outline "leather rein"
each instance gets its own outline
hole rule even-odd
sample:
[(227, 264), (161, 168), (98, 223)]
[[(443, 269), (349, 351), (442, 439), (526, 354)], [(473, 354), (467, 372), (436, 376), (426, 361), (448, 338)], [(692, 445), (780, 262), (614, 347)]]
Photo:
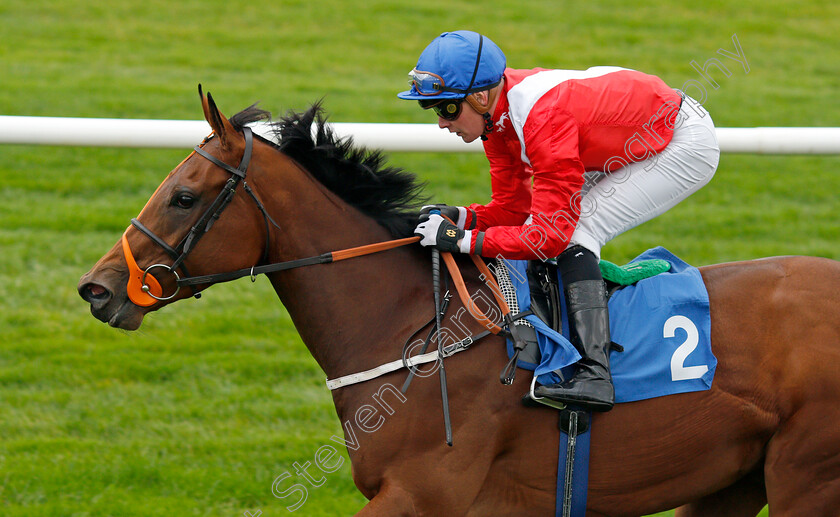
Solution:
[[(136, 218), (131, 219), (131, 225), (145, 235), (174, 259), (171, 265), (157, 263), (142, 269), (137, 265), (126, 237), (128, 228), (122, 237), (122, 247), (130, 272), (128, 295), (134, 304), (145, 307), (175, 298), (182, 286), (194, 286), (227, 281), (249, 276), (254, 282), (256, 275), (278, 272), (313, 265), (330, 263), (376, 253), (418, 242), (422, 238), (418, 236), (375, 243), (352, 248), (328, 252), (315, 256), (287, 261), (254, 266), (233, 271), (199, 276), (190, 276), (184, 262), (202, 236), (207, 233), (231, 201), (240, 182), (253, 200), (264, 217), (266, 230), (266, 240), (262, 262), (266, 260), (270, 247), (270, 224), (278, 225), (271, 217), (258, 197), (245, 180), (253, 149), (253, 136), (251, 128), (244, 126), (245, 149), (239, 165), (234, 167), (208, 153), (202, 148), (215, 134), (208, 135), (193, 151), (231, 174), (222, 190), (188, 233), (174, 248)], [(472, 315), (485, 327), (495, 334), (503, 330), (475, 306), (467, 290), (454, 259), (450, 253), (442, 253), (461, 299)], [(490, 287), (504, 315), (508, 315), (510, 311), (492, 274), (482, 260), (476, 256), (470, 256), (479, 269), (482, 278)], [(175, 293), (163, 297), (161, 285), (152, 273), (153, 269), (162, 269), (173, 274), (176, 279)], [(178, 273), (178, 268), (186, 275), (182, 279)], [(197, 298), (201, 293), (193, 293)]]

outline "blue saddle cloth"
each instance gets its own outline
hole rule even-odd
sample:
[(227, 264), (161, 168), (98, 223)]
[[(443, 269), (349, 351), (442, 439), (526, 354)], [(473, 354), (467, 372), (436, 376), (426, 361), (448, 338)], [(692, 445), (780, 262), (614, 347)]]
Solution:
[[(669, 271), (620, 289), (608, 299), (612, 340), (624, 347), (624, 352), (613, 351), (610, 355), (611, 371), (615, 388), (616, 402), (629, 402), (673, 394), (710, 389), (717, 363), (711, 349), (711, 329), (708, 294), (698, 269), (689, 265), (661, 246), (647, 251), (630, 262), (652, 259), (664, 259), (672, 265)], [(536, 327), (541, 357), (539, 364), (519, 362), (521, 368), (535, 371), (541, 384), (551, 384), (563, 380), (555, 372), (562, 369), (563, 378), (569, 378), (580, 355), (568, 339), (568, 326), (564, 309), (563, 334), (556, 332), (534, 315), (525, 318)], [(525, 261), (506, 261), (522, 312), (530, 308), (530, 291), (528, 287)], [(512, 357), (513, 347), (509, 340), (507, 353)]]

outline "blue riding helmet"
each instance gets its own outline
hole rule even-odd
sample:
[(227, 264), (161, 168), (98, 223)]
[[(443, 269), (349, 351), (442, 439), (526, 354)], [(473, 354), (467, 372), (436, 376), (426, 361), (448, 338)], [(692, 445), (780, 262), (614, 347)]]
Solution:
[(488, 38), (472, 31), (461, 30), (443, 33), (429, 44), (420, 56), (416, 66), (409, 74), (411, 89), (397, 94), (400, 99), (426, 101), (449, 99), (462, 99), (472, 93), (490, 89), (499, 84), (506, 66), (506, 59), (500, 48)]

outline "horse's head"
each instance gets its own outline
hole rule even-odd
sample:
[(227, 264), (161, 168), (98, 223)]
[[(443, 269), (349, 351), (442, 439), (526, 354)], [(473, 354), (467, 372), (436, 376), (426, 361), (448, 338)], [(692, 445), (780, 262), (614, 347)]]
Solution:
[(114, 327), (132, 330), (139, 328), (145, 314), (174, 301), (191, 296), (207, 286), (179, 287), (177, 280), (186, 276), (203, 275), (249, 267), (259, 262), (265, 247), (265, 229), (262, 216), (257, 207), (246, 195), (236, 195), (252, 157), (254, 142), (249, 129), (238, 127), (220, 113), (210, 95), (205, 97), (199, 88), (204, 115), (213, 130), (212, 134), (167, 176), (123, 235), (120, 241), (80, 279), (78, 290), (83, 299), (90, 303), (92, 315)]

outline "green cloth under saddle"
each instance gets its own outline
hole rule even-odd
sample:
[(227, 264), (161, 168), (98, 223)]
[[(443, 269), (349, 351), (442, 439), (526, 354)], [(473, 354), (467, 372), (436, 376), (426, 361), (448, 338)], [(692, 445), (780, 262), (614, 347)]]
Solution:
[(665, 260), (659, 259), (645, 260), (620, 266), (602, 259), (599, 264), (600, 269), (604, 280), (623, 286), (631, 285), (643, 279), (651, 277), (670, 270), (670, 264)]

